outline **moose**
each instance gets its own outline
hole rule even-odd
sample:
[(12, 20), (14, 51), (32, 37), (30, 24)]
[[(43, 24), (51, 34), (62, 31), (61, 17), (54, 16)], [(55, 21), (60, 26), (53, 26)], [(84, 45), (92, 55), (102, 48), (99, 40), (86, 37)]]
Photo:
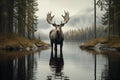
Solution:
[(61, 24), (56, 24), (55, 22), (53, 23), (52, 21), (54, 17), (54, 14), (52, 17), (51, 12), (47, 14), (47, 22), (56, 28), (54, 29), (52, 29), (49, 34), (50, 41), (51, 45), (51, 52), (53, 52), (53, 43), (55, 46), (55, 51), (57, 51), (57, 45), (60, 45), (60, 53), (62, 53), (63, 42), (64, 40), (64, 35), (62, 29), (63, 26), (68, 22), (70, 18), (69, 17), (69, 12), (66, 12), (65, 10), (65, 15), (60, 15), (63, 17), (64, 21), (63, 23), (61, 20)]

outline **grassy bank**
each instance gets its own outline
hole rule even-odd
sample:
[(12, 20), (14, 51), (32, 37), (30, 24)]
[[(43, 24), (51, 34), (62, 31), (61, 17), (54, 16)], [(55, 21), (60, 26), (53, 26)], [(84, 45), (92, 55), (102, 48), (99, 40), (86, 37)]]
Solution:
[[(50, 45), (40, 40), (30, 40), (24, 37), (16, 35), (4, 35), (0, 34), (0, 62), (2, 62), (10, 59), (14, 59), (20, 57), (24, 57), (26, 55), (32, 54), (38, 51), (41, 52), (39, 51), (44, 50), (48, 48), (49, 47), (44, 47)], [(41, 47), (42, 48), (38, 48), (38, 49), (34, 51), (35, 50), (27, 50), (28, 46), (29, 48), (34, 47), (32, 46), (36, 44), (36, 43), (40, 45)], [(10, 50), (6, 49), (8, 46), (12, 48), (15, 48), (19, 46), (22, 46), (23, 49), (21, 50), (15, 50), (17, 49), (13, 50), (15, 49)]]
[(4, 49), (8, 47), (14, 47), (12, 48), (17, 47), (18, 47), (22, 46), (23, 48), (32, 47), (35, 43), (36, 45), (36, 43), (41, 45), (42, 46), (47, 45), (47, 44), (40, 40), (30, 40), (27, 38), (21, 36), (15, 35), (4, 35), (0, 34), (0, 49)]
[(120, 37), (112, 36), (109, 40), (106, 38), (100, 38), (92, 39), (88, 41), (81, 45), (82, 48), (85, 48), (90, 46), (94, 46), (99, 43), (106, 43), (109, 47), (114, 48), (120, 48)]

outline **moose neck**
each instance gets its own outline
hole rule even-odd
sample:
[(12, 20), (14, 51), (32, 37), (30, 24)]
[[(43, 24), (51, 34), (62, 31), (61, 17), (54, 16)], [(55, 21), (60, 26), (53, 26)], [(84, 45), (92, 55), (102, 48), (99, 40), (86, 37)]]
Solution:
[(56, 30), (56, 36), (57, 38), (61, 38), (63, 35), (63, 34), (62, 30)]
[(59, 42), (63, 41), (63, 33), (61, 27), (59, 27), (55, 29), (56, 33), (55, 34), (56, 38), (55, 36), (55, 41), (59, 43)]

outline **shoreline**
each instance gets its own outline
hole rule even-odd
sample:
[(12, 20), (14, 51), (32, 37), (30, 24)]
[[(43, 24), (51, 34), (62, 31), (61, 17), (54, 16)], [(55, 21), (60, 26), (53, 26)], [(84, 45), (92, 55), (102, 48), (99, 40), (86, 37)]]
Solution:
[(50, 45), (49, 44), (37, 39), (30, 40), (30, 39), (20, 36), (16, 35), (1, 35), (0, 33), (0, 50), (14, 51), (15, 49), (15, 51), (28, 50), (26, 51), (32, 50), (36, 50), (40, 48), (48, 48)]
[(93, 39), (83, 43), (83, 44), (80, 45), (80, 48), (84, 50), (95, 50), (108, 51), (116, 51), (120, 52), (120, 37), (113, 37), (109, 40), (106, 38), (99, 38)]

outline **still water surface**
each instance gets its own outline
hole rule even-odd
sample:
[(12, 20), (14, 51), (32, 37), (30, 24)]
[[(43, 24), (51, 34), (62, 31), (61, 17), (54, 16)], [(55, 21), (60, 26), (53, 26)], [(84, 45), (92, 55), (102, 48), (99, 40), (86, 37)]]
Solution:
[(120, 58), (118, 57), (112, 57), (99, 54), (97, 55), (89, 53), (85, 51), (82, 51), (79, 47), (80, 43), (76, 42), (64, 42), (63, 51), (63, 56), (61, 57), (58, 49), (58, 55), (55, 59), (54, 55), (52, 58), (51, 55), (51, 51), (50, 49), (44, 50), (41, 51), (33, 54), (26, 55), (22, 57), (13, 59), (7, 60), (3, 62), (0, 62), (0, 80), (120, 80)]

